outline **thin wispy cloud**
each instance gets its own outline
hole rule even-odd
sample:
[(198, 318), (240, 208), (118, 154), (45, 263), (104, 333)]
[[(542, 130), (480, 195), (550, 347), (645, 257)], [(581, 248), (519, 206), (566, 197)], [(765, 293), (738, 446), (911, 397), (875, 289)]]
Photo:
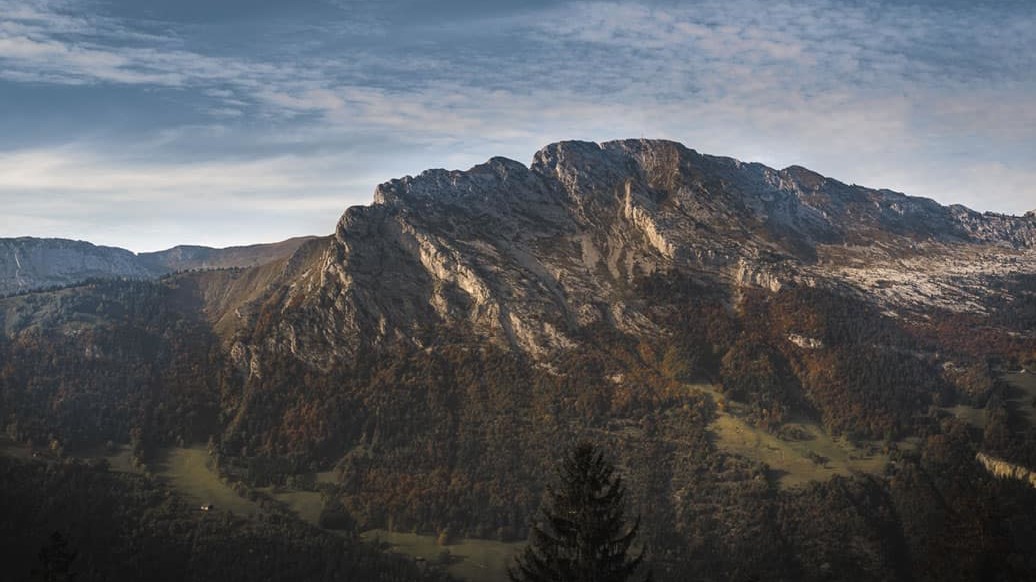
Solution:
[[(194, 240), (218, 246), (232, 246), (244, 232), (258, 240), (273, 240), (256, 225), (285, 228), (284, 233), (321, 234), (331, 231), (338, 215), (356, 194), (367, 189), (374, 177), (343, 167), (338, 156), (285, 156), (237, 161), (218, 161), (199, 163), (143, 163), (98, 156), (74, 147), (0, 155), (0, 199), (5, 200), (5, 211), (0, 220), (0, 229), (8, 236), (28, 235), (84, 238), (98, 243), (126, 245), (106, 222), (113, 217), (124, 222), (118, 226), (146, 234), (147, 241), (133, 246), (135, 250), (165, 248), (183, 242), (178, 237), (204, 224), (208, 230), (196, 233)], [(230, 227), (212, 231), (208, 225), (223, 223)]]
[(238, 106), (261, 101), (270, 86), (290, 90), (319, 84), (324, 78), (318, 71), (284, 62), (210, 55), (182, 48), (184, 40), (173, 35), (146, 34), (131, 28), (132, 23), (94, 16), (72, 16), (67, 13), (76, 9), (87, 10), (93, 7), (86, 3), (67, 0), (52, 2), (38, 0), (27, 6), (20, 6), (21, 0), (0, 0), (0, 78), (21, 82), (81, 85), (86, 84), (140, 85), (178, 90), (200, 89), (211, 98)]

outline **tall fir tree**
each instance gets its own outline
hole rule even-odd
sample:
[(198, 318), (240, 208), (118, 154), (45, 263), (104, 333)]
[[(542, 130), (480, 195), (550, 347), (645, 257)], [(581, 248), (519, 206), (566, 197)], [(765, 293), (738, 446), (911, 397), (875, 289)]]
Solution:
[[(589, 442), (583, 442), (576, 446), (566, 457), (559, 469), (558, 487), (548, 487), (549, 502), (541, 508), (542, 518), (532, 526), (528, 545), (508, 573), (512, 582), (626, 582), (632, 580), (643, 567), (644, 550), (631, 551), (639, 526), (639, 517), (631, 527), (625, 522), (625, 490), (620, 477), (602, 451)], [(649, 571), (644, 578), (649, 582), (652, 578)]]

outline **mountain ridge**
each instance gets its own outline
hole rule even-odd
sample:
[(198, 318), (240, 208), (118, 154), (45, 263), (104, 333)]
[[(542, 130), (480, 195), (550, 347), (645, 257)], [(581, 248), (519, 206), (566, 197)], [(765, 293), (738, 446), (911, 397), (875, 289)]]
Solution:
[(289, 255), (306, 242), (317, 237), (306, 236), (288, 239), (280, 242), (228, 247), (219, 249), (195, 245), (181, 245), (162, 251), (136, 253), (122, 248), (94, 244), (87, 241), (57, 238), (20, 237), (0, 239), (0, 295), (38, 290), (42, 288), (74, 284), (93, 278), (153, 278), (180, 270), (251, 267)]
[[(614, 279), (628, 279), (663, 267), (684, 268), (774, 290), (787, 283), (807, 284), (820, 278), (839, 280), (867, 293), (879, 286), (866, 275), (905, 261), (928, 263), (927, 268), (913, 269), (901, 284), (880, 286), (890, 305), (909, 306), (921, 295), (947, 291), (944, 305), (953, 308), (966, 284), (948, 286), (947, 279), (965, 279), (970, 273), (954, 271), (954, 261), (967, 263), (972, 253), (986, 253), (975, 260), (989, 270), (1032, 269), (1036, 224), (1021, 217), (986, 214), (887, 191), (848, 185), (793, 166), (784, 170), (699, 154), (674, 142), (629, 140), (603, 143), (559, 142), (539, 151), (530, 166), (496, 157), (467, 171), (431, 170), (378, 185), (372, 206), (350, 208), (336, 228), (334, 261), (361, 260), (365, 242), (375, 235), (393, 238), (404, 254), (397, 258), (420, 264), (435, 288), (457, 288), (482, 309), (474, 317), (496, 312), (506, 336), (515, 324), (492, 303), (494, 271), (502, 264), (510, 265), (503, 270), (524, 272), (550, 293), (539, 298), (565, 314), (553, 324), (569, 321), (586, 306), (565, 308), (563, 284), (550, 274), (570, 265), (581, 263), (585, 278), (608, 287), (609, 282), (586, 272), (602, 265)], [(441, 316), (460, 305), (440, 291), (432, 301)], [(551, 238), (582, 246), (580, 253), (561, 253)], [(372, 314), (373, 319), (392, 321), (390, 316)], [(339, 272), (343, 283), (352, 276)], [(360, 267), (360, 276), (374, 267)]]

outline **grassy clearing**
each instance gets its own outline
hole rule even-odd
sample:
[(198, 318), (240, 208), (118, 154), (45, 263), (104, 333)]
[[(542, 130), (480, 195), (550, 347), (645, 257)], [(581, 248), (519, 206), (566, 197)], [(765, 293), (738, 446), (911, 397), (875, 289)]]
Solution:
[[(302, 520), (319, 527), (319, 518), (324, 506), (323, 498), (319, 491), (286, 490), (273, 487), (265, 487), (258, 490), (283, 503)], [(332, 484), (336, 482), (334, 471), (317, 472), (317, 484)]]
[(1012, 388), (1010, 392), (1008, 401), (1014, 411), (1031, 424), (1036, 422), (1036, 408), (1034, 404), (1036, 400), (1036, 374), (1025, 372), (1004, 374), (1004, 378)]
[(128, 445), (121, 445), (110, 451), (105, 452), (101, 457), (108, 461), (110, 470), (119, 472), (140, 473), (140, 469), (133, 461), (131, 449)]
[(975, 408), (969, 405), (962, 404), (951, 407), (945, 407), (940, 409), (951, 414), (957, 418), (964, 421), (970, 425), (979, 429), (985, 429), (987, 421), (985, 408)]
[[(1006, 391), (1005, 403), (1012, 417), (1023, 420), (1031, 425), (1036, 422), (1036, 374), (1026, 371), (1015, 373), (1006, 373), (1001, 377), (1010, 385), (1010, 390)], [(987, 426), (986, 408), (976, 408), (966, 405), (959, 405), (941, 409), (979, 429), (983, 429)]]
[(271, 487), (259, 489), (258, 490), (287, 505), (291, 511), (304, 521), (313, 525), (319, 526), (319, 520), (323, 507), (323, 501), (320, 492), (285, 490), (287, 491), (278, 491)]
[(142, 473), (143, 467), (136, 466), (132, 459), (131, 448), (127, 445), (117, 445), (112, 448), (101, 446), (92, 447), (87, 449), (73, 452), (72, 456), (80, 459), (93, 460), (106, 460), (109, 464), (109, 470), (116, 472), (134, 473), (138, 474)]
[(836, 475), (848, 476), (854, 472), (878, 474), (883, 473), (887, 458), (879, 452), (870, 452), (856, 447), (842, 439), (834, 439), (814, 423), (790, 423), (785, 426), (795, 426), (812, 438), (808, 440), (786, 441), (760, 430), (729, 414), (721, 413), (711, 427), (716, 438), (716, 444), (722, 450), (766, 463), (776, 474), (780, 485), (784, 487), (797, 487), (813, 481), (824, 481)]
[(25, 460), (31, 458), (31, 455), (28, 448), (22, 444), (12, 440), (5, 436), (0, 437), (0, 455), (5, 457)]
[(452, 575), (474, 582), (504, 582), (508, 580), (506, 570), (525, 543), (506, 543), (493, 541), (468, 539), (448, 546), (438, 546), (436, 536), (389, 532), (385, 530), (371, 530), (362, 534), (363, 539), (371, 542), (380, 541), (391, 545), (393, 551), (417, 558), (423, 558), (430, 563), (436, 563), (443, 551), (448, 549), (452, 561), (446, 568)]
[[(863, 443), (859, 447), (842, 438), (834, 438), (814, 422), (805, 421), (785, 423), (785, 428), (799, 435), (797, 440), (786, 440), (754, 427), (740, 417), (738, 405), (727, 402), (727, 406), (717, 411), (717, 418), (710, 426), (717, 447), (727, 452), (765, 463), (770, 466), (782, 487), (798, 487), (813, 481), (824, 481), (836, 475), (848, 476), (854, 472), (881, 474), (884, 470), (887, 458), (874, 443)], [(699, 385), (692, 387), (712, 396), (717, 401), (723, 396), (714, 386)]]
[(214, 504), (218, 509), (231, 511), (239, 515), (253, 517), (259, 513), (258, 505), (240, 496), (229, 486), (221, 480), (217, 474), (208, 467), (209, 455), (204, 445), (190, 448), (172, 448), (161, 451), (149, 466), (155, 475), (169, 482), (176, 490), (201, 504)]

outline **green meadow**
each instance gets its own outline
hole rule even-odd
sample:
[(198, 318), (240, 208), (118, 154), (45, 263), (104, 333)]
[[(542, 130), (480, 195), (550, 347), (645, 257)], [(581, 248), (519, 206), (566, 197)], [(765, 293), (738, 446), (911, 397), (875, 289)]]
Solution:
[(239, 495), (209, 467), (209, 455), (204, 445), (187, 448), (171, 448), (160, 451), (149, 465), (152, 472), (160, 478), (168, 481), (176, 490), (199, 504), (213, 504), (218, 509), (231, 511), (239, 515), (253, 517), (258, 516), (259, 508), (257, 504)]
[[(880, 447), (874, 442), (851, 443), (848, 439), (833, 437), (814, 421), (802, 419), (784, 424), (785, 434), (796, 434), (795, 439), (784, 439), (753, 426), (744, 420), (738, 405), (727, 402), (725, 406), (717, 408), (716, 418), (709, 427), (717, 447), (721, 450), (767, 464), (782, 487), (797, 487), (815, 481), (823, 481), (837, 475), (847, 476), (855, 472), (878, 474), (883, 473), (888, 457), (880, 452)], [(711, 396), (718, 402), (723, 396), (714, 386), (698, 385), (693, 387)], [(902, 442), (898, 446), (911, 446), (909, 442)]]
[(418, 558), (423, 558), (432, 564), (446, 562), (448, 572), (460, 578), (474, 582), (506, 582), (508, 579), (506, 570), (525, 543), (506, 543), (494, 541), (468, 539), (446, 546), (439, 546), (435, 536), (393, 532), (385, 530), (370, 530), (361, 536), (368, 541), (389, 544), (391, 550)]

